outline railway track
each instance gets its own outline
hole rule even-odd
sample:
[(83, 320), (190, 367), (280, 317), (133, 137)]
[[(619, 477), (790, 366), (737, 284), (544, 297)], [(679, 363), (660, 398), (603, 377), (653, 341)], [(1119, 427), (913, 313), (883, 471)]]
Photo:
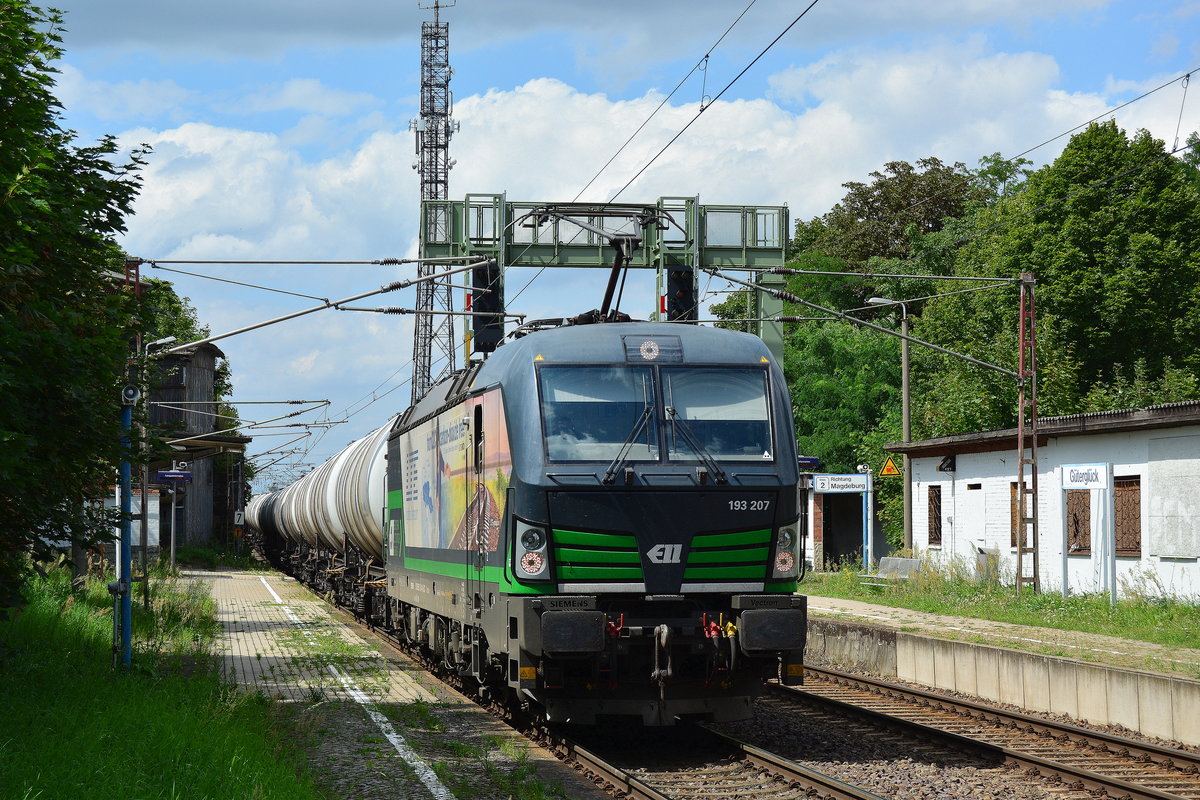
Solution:
[(770, 694), (793, 702), (814, 705), (901, 729), (918, 738), (939, 738), (967, 751), (1012, 764), (1064, 787), (1133, 800), (1200, 800), (1200, 756), (1155, 745), (864, 677), (821, 668), (806, 667), (806, 684), (802, 687), (771, 686)]
[[(880, 796), (702, 725), (681, 726), (687, 731), (681, 736), (636, 731), (613, 756), (609, 746), (578, 741), (528, 718), (514, 716), (511, 708), (475, 700), (480, 706), (532, 741), (554, 752), (559, 758), (623, 798), (638, 800), (712, 800), (719, 797), (746, 800), (884, 800)], [(374, 637), (396, 653), (411, 658), (452, 689), (472, 696), (460, 682), (452, 679), (421, 653), (380, 629), (368, 626), (348, 609), (336, 605), (345, 620), (363, 634)], [(650, 751), (656, 754), (649, 763), (643, 756)]]
[[(866, 727), (892, 729), (905, 741), (922, 740), (996, 764), (1005, 763), (1042, 777), (1053, 794), (1071, 796), (1099, 795), (1132, 800), (1200, 800), (1200, 756), (1181, 751), (834, 670), (806, 666), (806, 686), (790, 688), (772, 684), (767, 687), (766, 702), (778, 701), (794, 710), (798, 703), (835, 716), (858, 718)], [(808, 798), (866, 800), (881, 796), (706, 726), (690, 726), (685, 736), (640, 732), (595, 739), (569, 738), (530, 719), (514, 719), (512, 711), (490, 702), (481, 705), (620, 796), (647, 800), (776, 799)], [(414, 649), (379, 630), (358, 623), (360, 627), (417, 661), (456, 689), (464, 690)]]
[[(563, 758), (622, 796), (639, 800), (712, 800), (718, 798), (793, 800), (819, 798), (823, 800), (882, 800), (879, 796), (703, 726), (694, 726), (681, 737), (659, 738), (651, 745), (642, 745), (637, 738), (621, 747), (604, 747), (606, 754), (602, 756), (597, 748), (561, 737), (544, 742)], [(647, 760), (646, 753), (652, 746), (659, 751)], [(618, 765), (618, 761), (639, 763), (634, 767)], [(628, 753), (631, 749), (641, 751), (636, 755)]]

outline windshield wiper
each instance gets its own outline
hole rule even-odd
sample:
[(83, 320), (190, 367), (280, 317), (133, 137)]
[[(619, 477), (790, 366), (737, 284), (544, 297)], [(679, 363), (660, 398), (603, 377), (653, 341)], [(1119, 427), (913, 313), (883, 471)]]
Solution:
[[(605, 485), (613, 483), (616, 475), (624, 463), (631, 448), (646, 427), (653, 414), (654, 408), (650, 400), (645, 377), (643, 375), (643, 392), (644, 408), (642, 412), (624, 441), (617, 455), (607, 468), (602, 481)], [(627, 483), (631, 482), (627, 479)]]
[(668, 380), (667, 384), (670, 389), (670, 403), (666, 408), (666, 414), (672, 425), (672, 429), (681, 432), (684, 440), (713, 476), (717, 483), (723, 484), (728, 482), (726, 474), (709, 452), (699, 441), (690, 427), (679, 415), (673, 404), (673, 387)]
[(673, 427), (683, 434), (683, 438), (713, 476), (717, 483), (727, 483), (727, 477), (725, 473), (708, 451), (698, 440), (684, 420), (680, 417), (673, 406), (667, 406), (666, 411), (668, 417), (671, 421)]

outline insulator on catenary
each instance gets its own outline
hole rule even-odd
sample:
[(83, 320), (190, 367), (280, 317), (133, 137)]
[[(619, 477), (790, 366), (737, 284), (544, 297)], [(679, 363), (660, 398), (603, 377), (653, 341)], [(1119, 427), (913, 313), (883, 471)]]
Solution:
[(398, 258), (386, 258), (380, 259), (373, 262), (378, 265), (398, 265), (402, 263), (402, 260)]

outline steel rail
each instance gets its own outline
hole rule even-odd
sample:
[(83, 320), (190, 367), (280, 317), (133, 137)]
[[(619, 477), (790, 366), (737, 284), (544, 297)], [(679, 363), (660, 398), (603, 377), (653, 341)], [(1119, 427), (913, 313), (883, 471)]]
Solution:
[(749, 763), (781, 776), (810, 790), (816, 790), (820, 798), (836, 798), (836, 800), (876, 800), (880, 796), (797, 763), (704, 726), (712, 734), (724, 740), (739, 753)]
[[(734, 760), (746, 763), (758, 771), (765, 771), (805, 790), (824, 800), (883, 800), (880, 796), (789, 760), (710, 728), (706, 725), (697, 725), (697, 729), (714, 738), (729, 750)], [(596, 753), (558, 735), (551, 738), (554, 748), (565, 759), (574, 760), (599, 779), (608, 783), (626, 796), (640, 800), (672, 800), (671, 796), (652, 786), (648, 783), (609, 763)]]
[[(805, 666), (806, 671), (836, 684), (963, 715), (973, 719), (1019, 729), (1024, 732), (1062, 739), (1106, 751), (1109, 755), (1127, 757), (1130, 762), (1149, 761), (1157, 765), (1180, 770), (1179, 780), (1193, 780), (1200, 758), (1189, 753), (1061, 723), (1054, 722), (970, 701), (956, 699), (875, 679), (824, 668)], [(800, 697), (873, 722), (900, 728), (931, 738), (944, 740), (969, 751), (1035, 771), (1045, 777), (1057, 779), (1095, 791), (1102, 790), (1112, 797), (1127, 797), (1133, 800), (1180, 800), (1186, 796), (1135, 783), (1083, 767), (1047, 758), (1012, 747), (985, 741), (895, 714), (869, 708), (798, 687), (772, 686), (772, 691), (793, 699)], [(1189, 789), (1189, 796), (1195, 796), (1196, 791)]]
[(1115, 753), (1128, 753), (1131, 757), (1182, 770), (1194, 770), (1200, 773), (1200, 756), (1187, 752), (1121, 736), (1054, 721), (969, 700), (949, 697), (929, 691), (903, 686), (864, 676), (846, 673), (836, 670), (805, 665), (806, 671), (838, 682), (866, 687), (878, 692), (904, 698), (915, 698), (951, 711), (957, 711), (981, 719), (1006, 724), (1014, 724), (1028, 731), (1045, 734), (1108, 750)]

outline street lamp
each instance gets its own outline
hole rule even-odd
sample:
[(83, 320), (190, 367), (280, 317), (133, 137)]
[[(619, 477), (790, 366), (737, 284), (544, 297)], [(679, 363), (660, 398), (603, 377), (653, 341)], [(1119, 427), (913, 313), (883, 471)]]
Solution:
[[(908, 338), (902, 338), (901, 343), (902, 373), (902, 441), (906, 444), (911, 442), (910, 405), (909, 360)], [(912, 530), (912, 487), (911, 468), (909, 455), (906, 451), (903, 455), (904, 478), (903, 491), (903, 542), (904, 548), (911, 550), (913, 545)], [(907, 337), (909, 332), (907, 307), (905, 302), (879, 297), (870, 297), (867, 302), (873, 305), (899, 305), (901, 309), (901, 335)]]

